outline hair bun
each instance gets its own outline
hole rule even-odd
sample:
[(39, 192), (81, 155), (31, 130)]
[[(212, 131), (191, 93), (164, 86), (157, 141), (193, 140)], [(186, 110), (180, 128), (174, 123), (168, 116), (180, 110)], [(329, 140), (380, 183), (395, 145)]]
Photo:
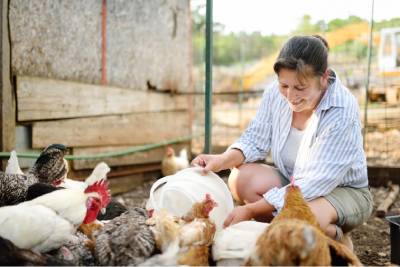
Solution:
[(320, 40), (321, 42), (322, 40), (322, 42), (329, 52), (329, 45), (325, 38), (324, 38), (321, 36), (317, 34), (313, 35), (312, 36)]

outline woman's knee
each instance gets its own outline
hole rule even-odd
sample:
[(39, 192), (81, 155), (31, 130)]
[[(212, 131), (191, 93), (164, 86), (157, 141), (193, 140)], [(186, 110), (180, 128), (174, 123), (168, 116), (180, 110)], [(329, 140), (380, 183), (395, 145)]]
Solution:
[(245, 176), (243, 171), (240, 171), (240, 167), (238, 168), (234, 168), (232, 169), (228, 179), (228, 185), (233, 197), (237, 202), (242, 203), (243, 203), (242, 197), (243, 198), (244, 197), (243, 186), (246, 179), (247, 181), (252, 178), (251, 177), (247, 177)]
[(244, 164), (239, 167), (232, 170), (228, 181), (229, 186), (233, 196), (237, 201), (242, 202), (252, 202), (256, 201), (261, 198), (263, 194), (273, 187), (280, 187), (281, 185), (280, 177), (275, 169), (265, 164), (250, 163), (248, 164)]

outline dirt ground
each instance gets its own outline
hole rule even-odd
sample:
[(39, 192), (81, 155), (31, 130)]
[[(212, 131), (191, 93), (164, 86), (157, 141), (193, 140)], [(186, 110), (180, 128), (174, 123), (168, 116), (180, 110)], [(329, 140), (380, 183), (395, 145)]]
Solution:
[[(371, 266), (371, 265), (378, 266), (391, 265), (390, 258), (390, 237), (389, 224), (383, 217), (383, 219), (376, 217), (374, 213), (368, 221), (351, 232), (351, 236), (354, 244), (354, 248), (356, 253), (364, 265)], [(137, 187), (135, 190), (116, 196), (118, 200), (122, 201), (126, 205), (130, 207), (136, 206), (140, 206), (144, 207), (149, 194), (149, 191), (152, 184), (157, 178), (152, 179), (154, 180), (150, 180)], [(374, 212), (376, 208), (385, 197), (387, 193), (387, 188), (383, 187), (371, 188), (375, 201)], [(398, 196), (397, 200), (392, 206), (390, 210), (390, 214), (400, 214), (400, 197)]]

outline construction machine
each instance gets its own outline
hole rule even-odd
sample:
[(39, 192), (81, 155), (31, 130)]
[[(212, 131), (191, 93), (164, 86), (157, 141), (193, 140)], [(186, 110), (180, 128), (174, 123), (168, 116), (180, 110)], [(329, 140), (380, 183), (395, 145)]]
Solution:
[(380, 41), (378, 53), (378, 64), (380, 80), (379, 86), (372, 86), (370, 94), (370, 100), (383, 100), (390, 104), (397, 104), (400, 100), (400, 26), (395, 28), (385, 28), (380, 30)]

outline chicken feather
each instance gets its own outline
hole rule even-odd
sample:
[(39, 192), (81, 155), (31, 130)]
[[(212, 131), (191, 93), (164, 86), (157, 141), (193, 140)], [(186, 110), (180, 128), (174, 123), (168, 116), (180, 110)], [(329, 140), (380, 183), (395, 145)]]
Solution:
[(21, 206), (17, 208), (14, 206), (8, 206), (0, 209), (0, 236), (9, 240), (14, 243), (17, 247), (25, 249), (31, 249), (37, 252), (46, 252), (59, 247), (65, 243), (74, 239), (73, 233), (75, 232), (75, 228), (69, 221), (57, 215), (56, 212), (43, 206), (38, 205), (34, 206)]

